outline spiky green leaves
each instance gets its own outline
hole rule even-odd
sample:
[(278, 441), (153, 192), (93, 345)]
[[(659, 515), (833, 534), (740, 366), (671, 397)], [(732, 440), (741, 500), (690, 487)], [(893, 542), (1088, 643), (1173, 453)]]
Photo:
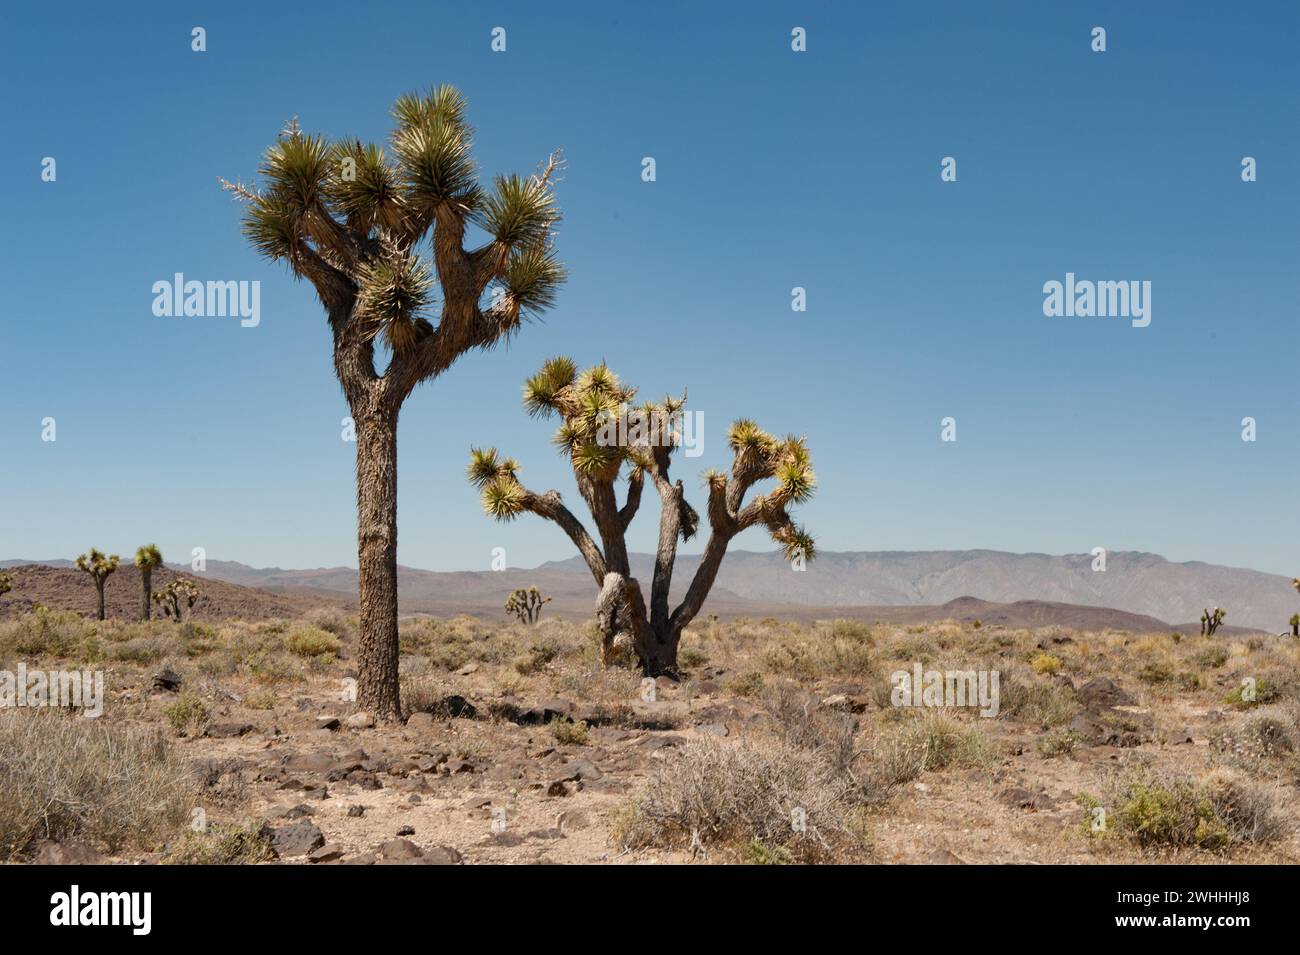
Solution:
[(156, 544), (150, 544), (138, 548), (133, 561), (137, 567), (143, 569), (151, 569), (163, 565), (163, 556)]
[(369, 335), (382, 337), (396, 355), (408, 349), (418, 340), (422, 315), (431, 304), (435, 283), (432, 273), (422, 259), (409, 250), (385, 240), (379, 254), (363, 262), (358, 269), (357, 315), (366, 323)]
[(522, 312), (536, 314), (551, 308), (555, 305), (557, 294), (567, 277), (566, 270), (547, 245), (541, 243), (511, 252), (502, 276), (510, 298)]
[(739, 419), (733, 423), (728, 433), (728, 443), (731, 449), (737, 453), (748, 450), (766, 453), (771, 450), (775, 440), (750, 419)]
[(472, 448), (470, 462), (467, 468), (467, 477), (472, 485), (480, 489), (483, 508), (487, 514), (499, 520), (509, 521), (523, 511), (526, 492), (517, 480), (518, 462), (511, 458), (500, 458), (496, 447), (486, 449)]
[(89, 552), (78, 556), (75, 560), (75, 566), (80, 570), (88, 574), (97, 581), (101, 581), (116, 571), (120, 563), (120, 557), (116, 555), (107, 555), (95, 548), (91, 548)]
[(559, 401), (562, 392), (574, 384), (577, 373), (577, 366), (573, 360), (564, 356), (557, 356), (544, 362), (541, 369), (525, 381), (523, 389), (523, 404), (529, 414), (535, 416), (546, 416), (559, 410)]
[(266, 191), (289, 204), (299, 213), (314, 209), (321, 200), (326, 182), (331, 173), (331, 146), (321, 137), (295, 131), (290, 135), (283, 136), (266, 151), (259, 173), (267, 180), (269, 187)]
[(420, 211), (432, 211), (448, 202), (461, 214), (471, 212), (478, 200), (477, 173), (470, 152), (471, 142), (470, 131), (463, 121), (463, 100), (458, 111), (438, 104), (441, 89), (414, 106), (405, 96), (395, 108), (400, 124), (393, 134), (392, 143), (398, 162), (400, 181), (408, 202)]
[(290, 203), (271, 195), (261, 195), (251, 201), (245, 208), (242, 224), (242, 232), (259, 254), (269, 259), (294, 262), (301, 235), (299, 227), (299, 216)]
[(423, 95), (412, 93), (404, 94), (397, 99), (392, 110), (393, 117), (401, 129), (443, 123), (464, 127), (467, 104), (463, 94), (452, 85), (444, 84)]
[(785, 558), (789, 561), (799, 560), (810, 561), (816, 556), (816, 546), (813, 537), (801, 526), (796, 526), (792, 523), (788, 523), (772, 533), (773, 540), (782, 545)]
[(399, 187), (397, 170), (388, 162), (382, 148), (374, 144), (362, 144), (359, 140), (351, 139), (335, 144), (331, 158), (331, 174), (325, 185), (325, 194), (331, 206), (346, 218), (348, 222), (366, 229), (378, 227), (393, 231), (402, 225), (406, 213)]
[(483, 227), (500, 242), (510, 246), (532, 246), (540, 242), (559, 217), (552, 190), (536, 176), (524, 177), (512, 175), (495, 177), (494, 191), (484, 197), (479, 213), (479, 220)]
[(777, 484), (774, 495), (783, 506), (787, 503), (803, 503), (812, 497), (816, 486), (816, 477), (811, 465), (811, 459), (804, 439), (788, 436), (784, 442), (774, 446), (770, 453), (774, 460), (773, 475)]

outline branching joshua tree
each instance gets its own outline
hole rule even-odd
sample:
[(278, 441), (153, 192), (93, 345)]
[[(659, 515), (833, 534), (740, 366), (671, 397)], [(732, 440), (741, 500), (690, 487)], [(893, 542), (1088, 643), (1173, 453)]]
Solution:
[(105, 620), (105, 585), (107, 578), (117, 570), (121, 559), (118, 555), (106, 555), (92, 547), (88, 553), (79, 555), (75, 561), (75, 567), (91, 576), (95, 584), (97, 595), (97, 616), (99, 620)]
[[(524, 407), (535, 416), (557, 416), (561, 422), (553, 440), (571, 464), (578, 488), (593, 518), (599, 545), (554, 489), (540, 494), (525, 487), (518, 478), (519, 464), (493, 448), (472, 450), (467, 477), (481, 492), (485, 511), (503, 522), (526, 512), (554, 521), (569, 536), (588, 566), (599, 591), (596, 608), (607, 663), (628, 647), (648, 675), (677, 674), (677, 650), (682, 631), (701, 610), (732, 538), (749, 527), (764, 526), (791, 560), (810, 560), (814, 554), (814, 540), (792, 521), (787, 509), (812, 497), (816, 482), (804, 438), (775, 439), (749, 420), (735, 421), (727, 438), (734, 457), (730, 473), (706, 472), (708, 537), (700, 563), (682, 601), (674, 608), (670, 606), (670, 589), (679, 540), (689, 540), (697, 531), (700, 517), (685, 499), (682, 482), (668, 475), (673, 453), (680, 445), (685, 396), (632, 407), (636, 389), (625, 387), (603, 363), (580, 373), (571, 358), (551, 358), (524, 385)], [(648, 605), (639, 582), (631, 576), (625, 534), (639, 507), (647, 478), (660, 496), (659, 538)], [(746, 502), (745, 497), (758, 482), (772, 478), (776, 486)], [(620, 507), (614, 487), (626, 470), (627, 491)]]
[(1205, 609), (1200, 620), (1201, 624), (1201, 633), (1205, 636), (1213, 636), (1226, 616), (1226, 611), (1217, 607), (1212, 610)]
[(164, 616), (178, 623), (182, 621), (182, 603), (186, 611), (190, 610), (201, 594), (197, 587), (191, 579), (179, 578), (169, 583), (162, 591), (156, 592), (152, 595), (154, 601), (158, 603), (164, 612)]
[(151, 582), (153, 570), (163, 564), (163, 556), (155, 543), (137, 549), (134, 560), (135, 565), (140, 570), (143, 588), (143, 595), (141, 609), (142, 619), (148, 621), (151, 617)]
[[(505, 342), (527, 316), (551, 308), (565, 274), (552, 249), (552, 228), (559, 218), (553, 192), (562, 163), (557, 152), (533, 176), (497, 176), (490, 189), (481, 187), (470, 151), (472, 131), (466, 121), (466, 101), (456, 89), (444, 85), (424, 95), (408, 94), (395, 101), (389, 150), (351, 138), (333, 142), (303, 132), (293, 120), (265, 154), (260, 170), (264, 185), (221, 182), (245, 203), (244, 234), (261, 255), (286, 263), (295, 276), (309, 280), (325, 310), (333, 342), (333, 365), (355, 425), (360, 616), (357, 703), (381, 721), (399, 720), (397, 601), (396, 438), (399, 411), (414, 387), (445, 372), (463, 353)], [(465, 249), (466, 230), (472, 223), (487, 232), (487, 242), (474, 250)], [(432, 262), (417, 249), (431, 235)], [(433, 317), (434, 286), (440, 291), (441, 307)]]
[(526, 590), (521, 588), (513, 591), (505, 603), (504, 608), (507, 612), (515, 616), (520, 623), (535, 624), (539, 618), (543, 606), (552, 601), (551, 597), (543, 598), (537, 587), (531, 587)]

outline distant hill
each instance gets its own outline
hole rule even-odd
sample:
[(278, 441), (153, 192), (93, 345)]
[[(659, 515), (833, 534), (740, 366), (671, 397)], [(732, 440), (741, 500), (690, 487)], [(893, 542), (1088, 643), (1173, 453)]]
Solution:
[[(893, 617), (893, 608), (912, 608), (929, 617), (961, 597), (984, 602), (1019, 620), (1037, 617), (1051, 621), (1103, 612), (1130, 621), (1126, 629), (1138, 628), (1132, 617), (1147, 619), (1141, 628), (1174, 626), (1195, 632), (1203, 607), (1224, 606), (1230, 626), (1279, 633), (1300, 603), (1288, 577), (1198, 562), (1174, 563), (1152, 553), (1111, 551), (1105, 572), (1092, 571), (1092, 555), (1017, 554), (986, 550), (962, 551), (821, 552), (804, 572), (794, 572), (777, 552), (732, 551), (727, 557), (704, 612), (728, 615), (801, 617), (832, 616)], [(501, 615), (504, 599), (514, 588), (536, 586), (554, 599), (547, 612), (576, 616), (590, 615), (596, 587), (586, 566), (577, 557), (526, 570), (442, 572), (399, 567), (399, 597), (402, 613)], [(255, 568), (236, 562), (208, 560), (205, 577), (304, 601), (357, 602), (357, 572), (349, 567), (310, 569)], [(674, 599), (681, 599), (699, 558), (681, 554), (674, 578)], [(633, 572), (648, 586), (653, 572), (651, 555), (632, 555)]]
[[(155, 569), (151, 582), (153, 591), (159, 591), (178, 576), (196, 579), (201, 594), (190, 613), (196, 619), (221, 619), (235, 617), (252, 620), (293, 617), (324, 603), (341, 603), (337, 599), (324, 594), (298, 595), (271, 593), (188, 572), (181, 574), (167, 566)], [(37, 603), (53, 608), (93, 615), (98, 605), (94, 585), (89, 576), (69, 566), (0, 562), (14, 578), (11, 592), (0, 598), (0, 617), (31, 610)], [(142, 587), (139, 570), (132, 564), (123, 563), (107, 581), (105, 590), (106, 614), (111, 617), (130, 620), (139, 619)], [(161, 617), (161, 611), (154, 605), (154, 614)]]

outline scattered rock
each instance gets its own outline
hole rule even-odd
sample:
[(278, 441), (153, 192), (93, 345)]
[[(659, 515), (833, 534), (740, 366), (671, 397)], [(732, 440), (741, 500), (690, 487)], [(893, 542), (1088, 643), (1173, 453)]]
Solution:
[(1100, 709), (1118, 706), (1128, 706), (1135, 705), (1136, 701), (1134, 697), (1119, 687), (1110, 679), (1106, 677), (1098, 677), (1086, 683), (1077, 690), (1079, 701), (1089, 709)]
[(379, 858), (385, 861), (398, 861), (419, 858), (423, 855), (422, 850), (412, 842), (404, 838), (397, 838), (381, 844), (376, 851)]
[(365, 807), (360, 805), (350, 805), (347, 811), (348, 817), (357, 818), (362, 817), (365, 812)]
[(170, 692), (178, 692), (183, 682), (182, 676), (169, 668), (164, 668), (152, 677), (152, 688), (159, 691)]
[(345, 719), (344, 724), (347, 728), (354, 729), (366, 729), (374, 727), (375, 721), (373, 715), (368, 712), (363, 711), (353, 714)]
[(308, 854), (308, 859), (310, 863), (323, 863), (336, 861), (340, 859), (344, 856), (344, 849), (340, 846), (333, 844), (326, 844), (314, 850)]
[(237, 738), (256, 731), (252, 724), (228, 723), (215, 723), (208, 726), (205, 735), (210, 738), (218, 739), (229, 738)]
[(322, 716), (317, 718), (317, 729), (333, 732), (339, 729), (341, 725), (340, 721), (337, 717), (331, 716)]
[(399, 828), (396, 833), (397, 836), (407, 836), (416, 834), (413, 826), (406, 825)]
[(270, 845), (277, 858), (288, 858), (306, 855), (325, 844), (324, 835), (318, 827), (304, 819), (273, 830), (271, 834)]

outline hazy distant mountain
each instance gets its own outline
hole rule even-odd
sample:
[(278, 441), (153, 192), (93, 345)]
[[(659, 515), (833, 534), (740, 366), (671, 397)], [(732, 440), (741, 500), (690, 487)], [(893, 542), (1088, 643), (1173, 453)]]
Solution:
[[(782, 608), (822, 608), (936, 606), (966, 596), (1004, 605), (1024, 601), (1115, 609), (1183, 626), (1198, 619), (1204, 607), (1223, 606), (1230, 625), (1280, 632), (1300, 603), (1288, 577), (1197, 562), (1175, 563), (1148, 552), (1111, 552), (1104, 572), (1093, 572), (1091, 554), (1058, 556), (975, 550), (965, 551), (822, 552), (803, 572), (794, 572), (778, 553), (730, 552), (705, 612), (763, 614)], [(577, 557), (532, 568), (491, 571), (434, 572), (402, 567), (399, 571), (399, 596), (403, 612), (499, 612), (506, 595), (515, 587), (536, 586), (554, 598), (552, 611), (589, 613), (596, 586), (585, 566)], [(311, 570), (257, 569), (233, 562), (209, 561), (207, 574), (220, 580), (285, 593), (315, 593), (356, 602), (356, 570), (342, 567)], [(674, 596), (683, 593), (699, 558), (682, 554), (674, 578)], [(633, 572), (648, 585), (653, 560), (649, 555), (633, 555)]]

